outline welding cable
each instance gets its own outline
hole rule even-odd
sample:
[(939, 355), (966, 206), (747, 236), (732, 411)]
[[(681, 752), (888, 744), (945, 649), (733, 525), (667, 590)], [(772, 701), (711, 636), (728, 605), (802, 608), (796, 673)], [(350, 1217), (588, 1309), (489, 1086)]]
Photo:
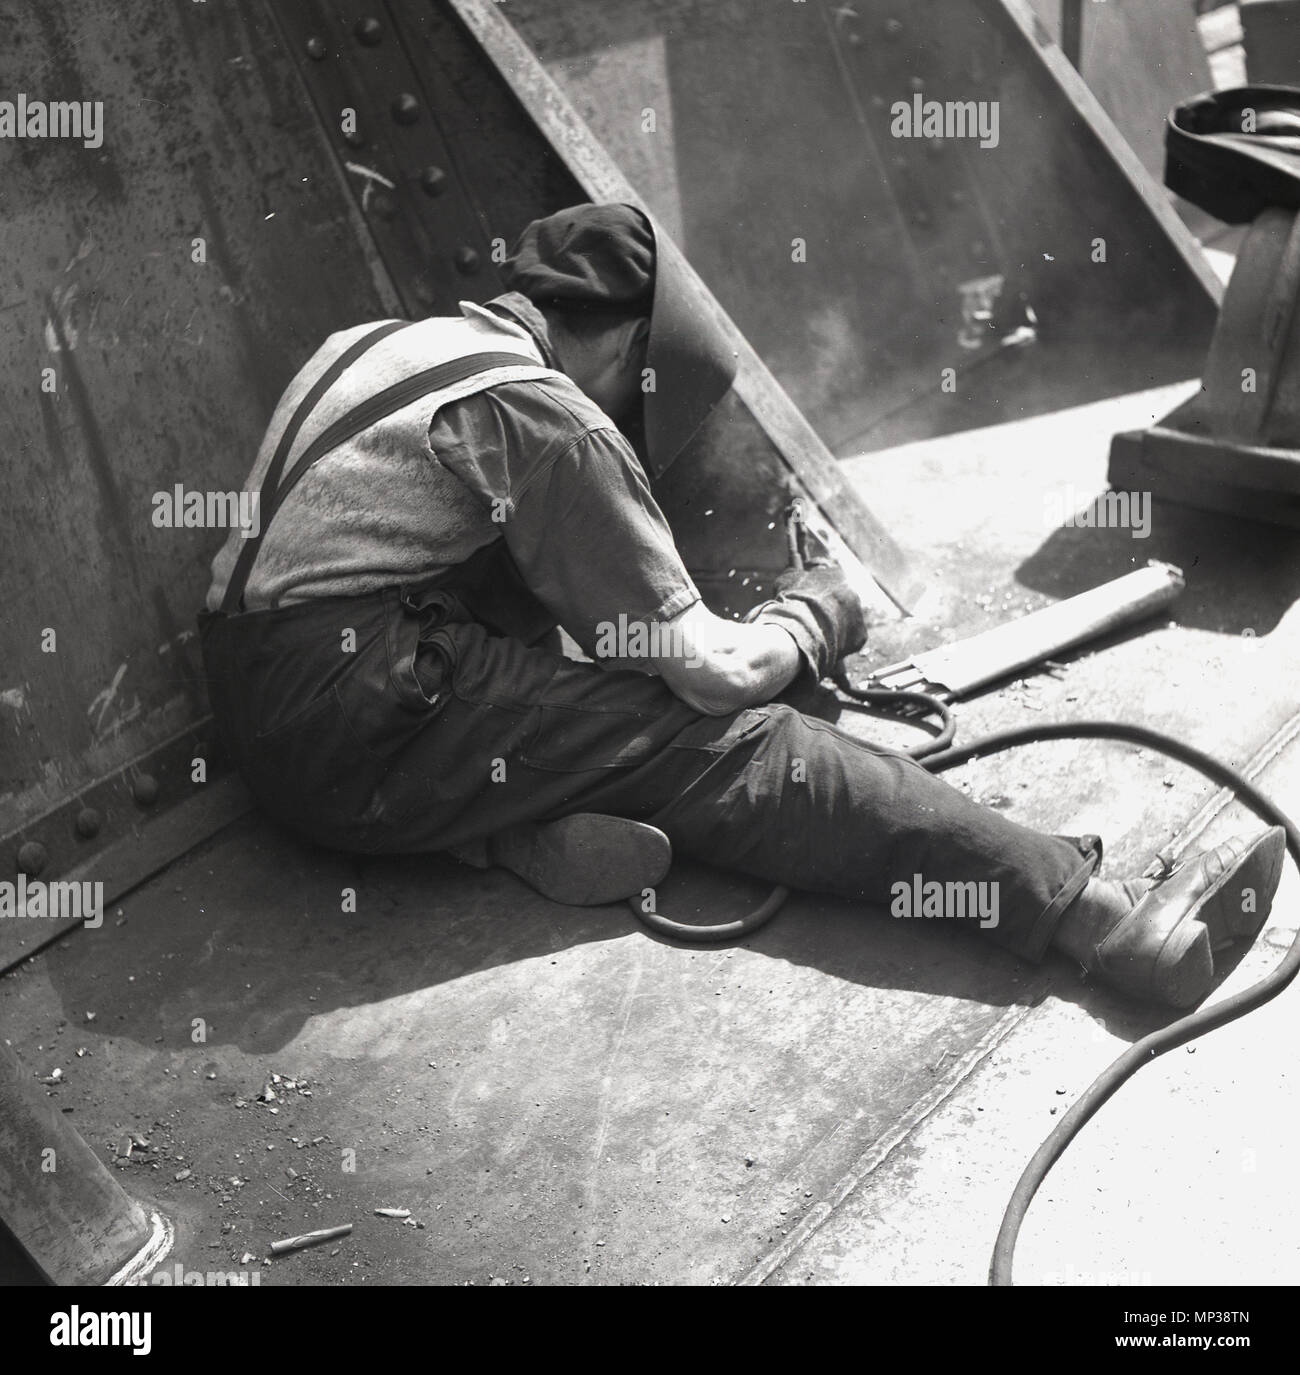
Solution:
[(772, 920), (790, 895), (790, 889), (782, 885), (775, 886), (761, 905), (744, 916), (728, 922), (706, 925), (695, 925), (676, 921), (657, 912), (643, 910), (641, 898), (635, 897), (628, 899), (632, 909), (642, 923), (662, 935), (688, 943), (703, 943), (731, 940), (751, 935)]
[(956, 730), (956, 720), (949, 706), (937, 697), (919, 690), (866, 687), (855, 686), (847, 676), (842, 662), (835, 671), (834, 680), (836, 686), (851, 699), (849, 705), (859, 704), (885, 708), (892, 714), (909, 717), (914, 716), (937, 715), (942, 723), (939, 734), (901, 752), (919, 762), (947, 750), (953, 746)]
[[(1035, 1153), (1024, 1170), (1004, 1211), (990, 1267), (989, 1284), (996, 1287), (1011, 1286), (1015, 1245), (1030, 1203), (1049, 1171), (1084, 1125), (1125, 1082), (1153, 1059), (1251, 1012), (1284, 991), (1300, 970), (1300, 932), (1271, 973), (1235, 995), (1191, 1013), (1142, 1038), (1109, 1065), (1070, 1108)], [(989, 734), (966, 745), (936, 751), (930, 741), (909, 752), (930, 772), (939, 773), (978, 758), (1045, 741), (1068, 739), (1111, 739), (1152, 748), (1192, 768), (1235, 795), (1263, 820), (1283, 828), (1291, 860), (1300, 868), (1300, 827), (1236, 769), (1204, 752), (1150, 728), (1123, 722), (1084, 720), (1014, 728)], [(837, 686), (852, 698), (886, 705), (889, 690), (854, 688), (841, 667), (836, 676)], [(928, 707), (949, 725), (953, 719), (943, 703), (923, 692), (906, 692), (908, 707)]]
[[(944, 772), (977, 758), (1052, 740), (1110, 739), (1152, 748), (1193, 769), (1233, 794), (1265, 822), (1282, 827), (1291, 859), (1300, 869), (1300, 827), (1238, 770), (1208, 754), (1149, 727), (1116, 721), (1088, 720), (1043, 724), (997, 731), (958, 748), (954, 745), (955, 721), (948, 706), (926, 692), (854, 687), (841, 666), (835, 674), (836, 686), (852, 700), (879, 707), (902, 706), (911, 719), (921, 710), (938, 716), (944, 725), (939, 736), (905, 751), (931, 773)], [(1115, 1059), (1071, 1106), (1026, 1165), (1004, 1212), (990, 1265), (989, 1284), (994, 1287), (1011, 1286), (1015, 1247), (1027, 1210), (1047, 1174), (1087, 1122), (1144, 1064), (1255, 1010), (1290, 986), (1300, 968), (1300, 931), (1273, 971), (1237, 994), (1186, 1015), (1144, 1037)], [(786, 887), (776, 887), (759, 909), (735, 921), (709, 926), (690, 926), (632, 906), (641, 920), (662, 934), (690, 942), (731, 939), (752, 934), (776, 915), (790, 893)]]
[[(1300, 937), (1298, 933), (1277, 966), (1262, 979), (1228, 998), (1188, 1014), (1136, 1042), (1102, 1072), (1068, 1110), (1025, 1167), (1005, 1210), (990, 1265), (989, 1284), (998, 1287), (1011, 1285), (1015, 1245), (1022, 1224), (1033, 1197), (1053, 1165), (1082, 1128), (1109, 1098), (1143, 1066), (1153, 1059), (1245, 1015), (1277, 996), (1293, 981), (1300, 967)], [(1197, 749), (1147, 727), (1120, 722), (1084, 720), (1032, 726), (1001, 731), (925, 760), (922, 766), (937, 773), (979, 757), (1030, 744), (1059, 739), (1112, 739), (1152, 748), (1192, 768), (1234, 794), (1264, 821), (1284, 828), (1287, 849), (1294, 863), (1300, 866), (1300, 829), (1283, 811), (1234, 768)]]

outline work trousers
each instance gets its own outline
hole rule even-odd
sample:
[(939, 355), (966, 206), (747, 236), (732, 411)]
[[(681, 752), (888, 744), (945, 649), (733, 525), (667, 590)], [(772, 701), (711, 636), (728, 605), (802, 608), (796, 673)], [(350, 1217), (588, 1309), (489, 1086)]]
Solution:
[(516, 823), (549, 821), (583, 810), (651, 822), (669, 835), (674, 853), (793, 888), (838, 895), (894, 911), (934, 886), (983, 884), (998, 897), (996, 925), (965, 912), (964, 925), (1027, 958), (1041, 959), (1063, 914), (1101, 858), (1099, 840), (1043, 835), (971, 800), (899, 752), (870, 745), (780, 702), (709, 717), (682, 703), (658, 678), (630, 670), (610, 671), (498, 634), (474, 618), (454, 592), (425, 586), (199, 620), (211, 703), (223, 741), (264, 811), (303, 837), (329, 847), (371, 854), (451, 851), (472, 857), (490, 835)]

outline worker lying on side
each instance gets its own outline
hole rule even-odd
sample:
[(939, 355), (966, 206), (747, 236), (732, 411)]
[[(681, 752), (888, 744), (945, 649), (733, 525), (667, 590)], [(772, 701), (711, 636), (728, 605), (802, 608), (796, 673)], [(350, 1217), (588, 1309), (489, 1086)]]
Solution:
[[(717, 618), (702, 604), (632, 446), (615, 423), (643, 427), (646, 466), (657, 475), (678, 455), (731, 383), (735, 355), (692, 307), (671, 258), (657, 254), (653, 223), (634, 207), (581, 205), (528, 225), (504, 270), (509, 293), (457, 316), (335, 333), (297, 375), (277, 408), (247, 486), (262, 491), (260, 540), (233, 534), (218, 556), (201, 628), (212, 704), (229, 748), (264, 810), (313, 841), (363, 853), (448, 851), (476, 865), (503, 864), (558, 901), (603, 902), (638, 893), (662, 879), (671, 850), (762, 879), (888, 907), (896, 885), (997, 884), (999, 919), (980, 934), (1034, 961), (1056, 946), (1115, 986), (1143, 999), (1190, 1006), (1211, 989), (1218, 949), (1253, 937), (1265, 920), (1280, 873), (1284, 836), (1278, 827), (1198, 855), (1155, 884), (1099, 878), (1100, 840), (1043, 835), (975, 802), (898, 753), (870, 746), (778, 700), (786, 690), (822, 677), (866, 640), (862, 608), (836, 568), (792, 572), (745, 623)], [(654, 627), (647, 660), (636, 667), (600, 663), (610, 626)], [(563, 656), (551, 641), (560, 624), (595, 663)]]

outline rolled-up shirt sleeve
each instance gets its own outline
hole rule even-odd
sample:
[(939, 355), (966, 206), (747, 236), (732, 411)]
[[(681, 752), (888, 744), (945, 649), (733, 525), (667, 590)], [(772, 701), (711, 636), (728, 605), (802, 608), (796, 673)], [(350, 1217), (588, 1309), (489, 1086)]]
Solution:
[(632, 447), (603, 412), (566, 379), (549, 380), (503, 384), (445, 407), (434, 420), (428, 440), (435, 459), (457, 475), (489, 508), (529, 589), (590, 657), (599, 657), (597, 646), (611, 627), (668, 621), (700, 599)]

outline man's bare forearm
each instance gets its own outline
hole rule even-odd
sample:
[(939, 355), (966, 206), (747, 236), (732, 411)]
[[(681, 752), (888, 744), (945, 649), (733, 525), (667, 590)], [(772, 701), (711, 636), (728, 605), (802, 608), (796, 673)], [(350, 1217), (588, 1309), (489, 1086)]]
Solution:
[(707, 715), (723, 715), (774, 699), (793, 681), (804, 662), (793, 637), (779, 626), (733, 622), (714, 615), (698, 602), (665, 625), (673, 652), (655, 658), (655, 666), (671, 690), (690, 706)]

